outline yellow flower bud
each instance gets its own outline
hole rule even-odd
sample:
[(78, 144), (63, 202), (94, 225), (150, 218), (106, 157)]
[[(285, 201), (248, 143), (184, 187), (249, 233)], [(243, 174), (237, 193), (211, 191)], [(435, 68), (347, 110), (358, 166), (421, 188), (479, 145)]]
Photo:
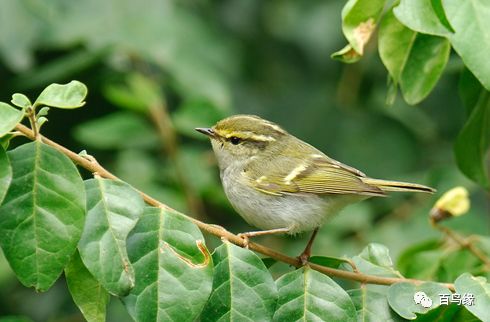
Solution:
[(432, 220), (436, 222), (446, 219), (446, 218), (460, 216), (468, 212), (470, 208), (470, 201), (468, 196), (469, 194), (466, 188), (459, 186), (448, 191), (441, 196), (435, 204), (431, 211), (430, 215)]

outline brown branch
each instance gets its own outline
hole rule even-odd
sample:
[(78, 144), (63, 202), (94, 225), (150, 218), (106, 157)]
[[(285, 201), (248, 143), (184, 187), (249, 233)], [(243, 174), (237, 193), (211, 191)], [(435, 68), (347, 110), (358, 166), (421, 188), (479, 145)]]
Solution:
[[(308, 265), (313, 269), (327, 275), (344, 279), (356, 281), (361, 283), (385, 285), (389, 285), (400, 282), (408, 282), (416, 284), (421, 284), (427, 281), (405, 278), (383, 277), (341, 270), (310, 263)], [(117, 177), (104, 168), (99, 164), (70, 150), (41, 135), (41, 141), (56, 149), (70, 158), (74, 162), (80, 166), (102, 177), (112, 179), (119, 180)], [(189, 216), (181, 214), (198, 226), (201, 229), (211, 234), (227, 240), (236, 245), (242, 247), (246, 246), (245, 240), (219, 226), (205, 223)], [(296, 267), (301, 267), (302, 265), (299, 259), (291, 257), (275, 251), (272, 249), (257, 243), (249, 242), (247, 247), (252, 250), (280, 261)], [(150, 205), (179, 213), (179, 212), (144, 193), (145, 192), (138, 191), (146, 202)], [(30, 129), (23, 125), (20, 124), (15, 127), (27, 137), (33, 140), (35, 139), (34, 133)], [(454, 285), (449, 283), (440, 283), (452, 291), (454, 291)]]
[(449, 228), (436, 224), (438, 223), (433, 223), (433, 226), (444, 234), (449, 238), (456, 242), (461, 248), (465, 248), (481, 261), (485, 266), (488, 270), (490, 267), (490, 258), (485, 255), (479, 248), (475, 246), (473, 242), (467, 239), (466, 239), (459, 235), (454, 231)]

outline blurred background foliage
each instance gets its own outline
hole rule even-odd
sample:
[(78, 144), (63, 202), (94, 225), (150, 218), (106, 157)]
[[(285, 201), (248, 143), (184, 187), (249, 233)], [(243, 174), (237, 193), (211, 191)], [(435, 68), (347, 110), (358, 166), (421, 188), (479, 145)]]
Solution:
[[(475, 265), (473, 256), (460, 252), (443, 265), (466, 265), (449, 277), (442, 264), (428, 271), (410, 265), (417, 248), (421, 263), (435, 256), (447, 256), (435, 250), (440, 246), (441, 234), (428, 225), (428, 212), (441, 193), (456, 185), (466, 186), (471, 194), (472, 207), (468, 215), (453, 219), (447, 224), (462, 233), (489, 235), (489, 199), (483, 190), (465, 178), (457, 168), (453, 155), (453, 144), (466, 119), (466, 112), (458, 95), (458, 82), (463, 66), (459, 58), (452, 53), (443, 76), (430, 96), (417, 106), (409, 106), (399, 97), (392, 106), (386, 106), (387, 74), (374, 45), (369, 45), (360, 63), (348, 65), (330, 59), (330, 54), (345, 44), (341, 29), (341, 11), (344, 1), (270, 1), (248, 0), (195, 1), (145, 0), (70, 1), (0, 0), (0, 101), (9, 101), (12, 92), (22, 92), (34, 97), (51, 82), (63, 83), (75, 78), (87, 84), (90, 91), (86, 108), (72, 111), (54, 110), (42, 133), (75, 151), (85, 150), (122, 179), (175, 208), (207, 222), (221, 225), (233, 232), (253, 230), (231, 208), (221, 188), (218, 172), (209, 143), (192, 130), (198, 126), (210, 126), (223, 117), (238, 113), (256, 114), (280, 124), (290, 132), (317, 147), (332, 157), (362, 170), (370, 176), (423, 183), (435, 187), (440, 192), (433, 196), (395, 194), (388, 198), (369, 200), (348, 208), (320, 231), (313, 254), (337, 256), (357, 254), (368, 242), (378, 242), (389, 246), (392, 257), (399, 260), (399, 269), (408, 276), (452, 280), (462, 271), (471, 271)], [(3, 258), (0, 262), (0, 315), (24, 315), (39, 321), (77, 321), (82, 319), (62, 282), (43, 295), (22, 287)], [(257, 238), (260, 242), (291, 255), (299, 254), (307, 240), (307, 235), (292, 237), (281, 236)], [(112, 299), (107, 321), (124, 321), (130, 319), (120, 303)], [(209, 235), (208, 246), (212, 248), (220, 242)], [(286, 265), (274, 265), (276, 273), (287, 270)]]

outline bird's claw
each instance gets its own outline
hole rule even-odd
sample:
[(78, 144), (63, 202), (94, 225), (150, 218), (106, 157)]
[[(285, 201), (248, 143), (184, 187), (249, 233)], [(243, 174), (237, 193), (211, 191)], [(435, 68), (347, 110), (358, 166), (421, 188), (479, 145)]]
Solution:
[(245, 233), (240, 233), (236, 235), (243, 240), (243, 244), (242, 246), (247, 249), (249, 249), (249, 236)]

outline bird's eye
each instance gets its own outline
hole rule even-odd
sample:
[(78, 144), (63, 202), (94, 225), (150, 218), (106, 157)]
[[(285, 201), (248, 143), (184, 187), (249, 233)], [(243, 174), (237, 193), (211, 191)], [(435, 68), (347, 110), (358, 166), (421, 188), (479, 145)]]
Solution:
[(235, 136), (233, 136), (230, 138), (230, 142), (234, 145), (238, 145), (241, 141), (241, 139)]

